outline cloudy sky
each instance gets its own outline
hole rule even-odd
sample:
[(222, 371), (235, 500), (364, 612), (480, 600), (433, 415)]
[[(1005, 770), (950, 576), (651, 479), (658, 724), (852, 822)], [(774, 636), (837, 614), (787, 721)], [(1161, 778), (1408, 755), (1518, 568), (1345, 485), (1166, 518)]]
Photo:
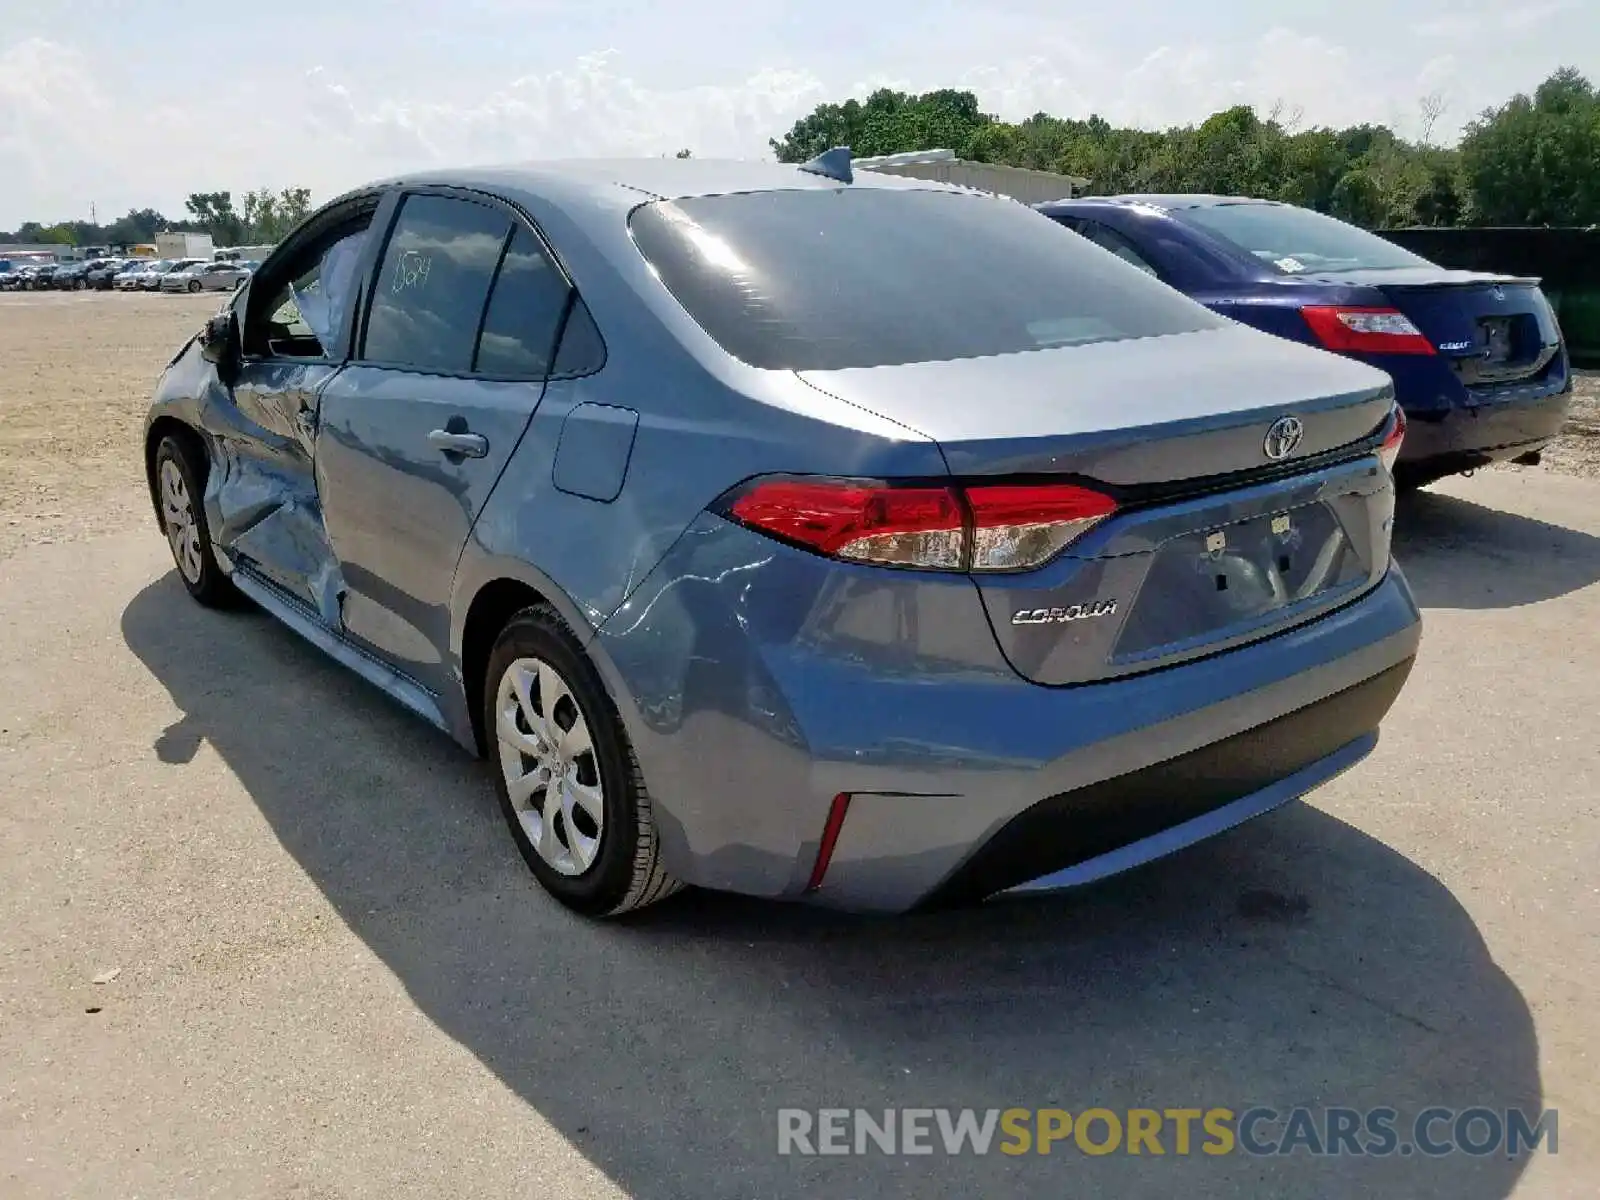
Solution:
[(1472, 115), (1568, 64), (1600, 77), (1600, 7), (1595, 0), (1126, 0), (967, 0), (654, 0), (273, 0), (265, 5), (206, 0), (9, 0), (0, 9), (0, 229), (31, 219), (87, 218), (93, 201), (102, 220), (148, 204), (176, 216), (189, 191), (308, 185), (318, 200), (366, 179), (421, 165), (583, 155), (664, 154), (689, 146), (697, 155), (755, 157), (811, 107), (886, 85), (915, 90), (954, 85), (975, 89), (984, 108), (1013, 120), (1039, 110), (1149, 125), (1191, 122), (1228, 103), (1282, 104), (1309, 123), (1387, 122), (1415, 134), (1420, 97), (1438, 92), (1447, 104), (1434, 136), (1449, 141)]

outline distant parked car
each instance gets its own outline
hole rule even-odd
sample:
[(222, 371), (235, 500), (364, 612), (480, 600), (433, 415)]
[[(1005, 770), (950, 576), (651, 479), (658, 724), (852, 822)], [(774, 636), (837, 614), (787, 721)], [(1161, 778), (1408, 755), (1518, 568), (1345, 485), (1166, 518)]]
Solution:
[(60, 265), (52, 276), (51, 286), (58, 290), (81, 290), (87, 287), (86, 277), (91, 265), (90, 261), (80, 261)]
[(137, 290), (141, 282), (157, 264), (149, 260), (132, 260), (113, 276), (112, 285), (116, 290), (123, 291)]
[(20, 267), (14, 267), (10, 270), (0, 274), (0, 290), (9, 291), (23, 290), (30, 286), (30, 282), (35, 269), (32, 265), (25, 265)]
[(233, 262), (223, 261), (195, 262), (194, 264), (166, 273), (160, 280), (161, 291), (184, 291), (196, 293), (206, 290), (234, 290), (250, 278), (250, 272)]
[(1534, 279), (1446, 269), (1364, 230), (1307, 209), (1276, 202), (1206, 195), (1147, 195), (1059, 201), (1037, 205), (1040, 211), (1226, 316), (1291, 340), (1316, 345), (1383, 369), (1392, 377), (1409, 426), (1395, 476), (1400, 487), (1413, 487), (1500, 460), (1535, 462), (1566, 421), (1572, 383), (1567, 355), (1553, 310)]
[(58, 269), (58, 264), (42, 264), (33, 271), (28, 284), (30, 290), (48, 290), (52, 285), (52, 280)]
[(194, 258), (162, 260), (152, 272), (141, 281), (140, 285), (141, 290), (155, 291), (160, 289), (162, 282), (168, 274), (185, 269), (202, 261)]
[(98, 290), (108, 290), (112, 288), (115, 275), (125, 267), (127, 261), (118, 257), (100, 260), (99, 265), (92, 265), (86, 276), (86, 283), (90, 288)]

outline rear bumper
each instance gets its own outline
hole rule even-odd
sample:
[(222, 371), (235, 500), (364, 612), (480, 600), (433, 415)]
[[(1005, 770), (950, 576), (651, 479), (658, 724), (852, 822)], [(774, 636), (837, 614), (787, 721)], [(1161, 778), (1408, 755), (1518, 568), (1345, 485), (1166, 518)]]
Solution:
[(1437, 412), (1408, 413), (1409, 422), (1400, 460), (1402, 464), (1422, 464), (1464, 470), (1511, 458), (1541, 448), (1561, 432), (1570, 406), (1570, 390), (1550, 395), (1457, 407)]
[[(1314, 787), (1367, 752), (1420, 642), (1420, 617), (1402, 574), (1394, 567), (1374, 589), (1336, 611), (1257, 642), (1175, 666), (1101, 683), (1050, 688), (1025, 681), (999, 656), (975, 589), (968, 580), (838, 566), (705, 517), (597, 635), (591, 648), (627, 726), (653, 799), (666, 864), (678, 878), (702, 886), (860, 910), (903, 911), (930, 900), (965, 900), (1077, 867), (1102, 874), (1171, 851)], [(819, 889), (807, 890), (834, 796), (849, 793), (849, 808)]]
[(1269, 722), (1167, 761), (1041, 801), (1012, 819), (935, 891), (933, 903), (977, 900), (1000, 891), (1037, 892), (1076, 886), (1169, 854), (1304, 795), (1360, 761), (1376, 746), (1378, 727), (1409, 676), (1413, 660), (1407, 659), (1360, 683)]

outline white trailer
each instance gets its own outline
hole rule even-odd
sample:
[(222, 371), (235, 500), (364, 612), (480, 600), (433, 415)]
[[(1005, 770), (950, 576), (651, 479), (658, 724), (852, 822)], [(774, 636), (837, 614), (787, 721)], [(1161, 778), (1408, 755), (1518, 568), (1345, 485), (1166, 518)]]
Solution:
[(163, 233), (156, 236), (159, 257), (165, 259), (191, 258), (205, 260), (210, 260), (215, 252), (212, 235), (203, 233)]
[(943, 182), (1004, 195), (1028, 204), (1072, 198), (1083, 193), (1091, 181), (1085, 178), (1038, 170), (961, 160), (948, 148), (867, 158), (853, 158), (852, 167), (856, 169)]

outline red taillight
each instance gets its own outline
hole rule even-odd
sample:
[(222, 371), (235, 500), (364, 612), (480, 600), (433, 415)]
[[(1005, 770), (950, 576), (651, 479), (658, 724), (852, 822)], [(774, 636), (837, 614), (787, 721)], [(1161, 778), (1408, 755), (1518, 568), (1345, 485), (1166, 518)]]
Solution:
[(1394, 423), (1379, 449), (1379, 456), (1388, 470), (1392, 473), (1401, 450), (1407, 427), (1407, 421), (1403, 410), (1397, 407), (1394, 411)]
[(1404, 314), (1393, 308), (1358, 306), (1307, 306), (1299, 309), (1309, 327), (1327, 349), (1343, 352), (1431, 355), (1436, 353), (1434, 346)]
[(967, 487), (965, 494), (973, 516), (973, 542), (971, 564), (973, 570), (1017, 570), (1047, 561), (1116, 509), (1116, 502), (1106, 495), (1074, 485), (1006, 486), (984, 486)]
[(888, 564), (954, 570), (961, 569), (965, 520), (955, 495), (949, 488), (894, 488), (856, 481), (833, 480), (765, 480), (733, 500), (731, 514), (748, 525), (831, 556)]
[(870, 563), (931, 570), (1015, 571), (1041, 565), (1117, 509), (1114, 500), (1101, 493), (1071, 484), (983, 485), (964, 487), (897, 486), (877, 481), (814, 478), (757, 480), (726, 505), (726, 513), (747, 526), (826, 555)]

